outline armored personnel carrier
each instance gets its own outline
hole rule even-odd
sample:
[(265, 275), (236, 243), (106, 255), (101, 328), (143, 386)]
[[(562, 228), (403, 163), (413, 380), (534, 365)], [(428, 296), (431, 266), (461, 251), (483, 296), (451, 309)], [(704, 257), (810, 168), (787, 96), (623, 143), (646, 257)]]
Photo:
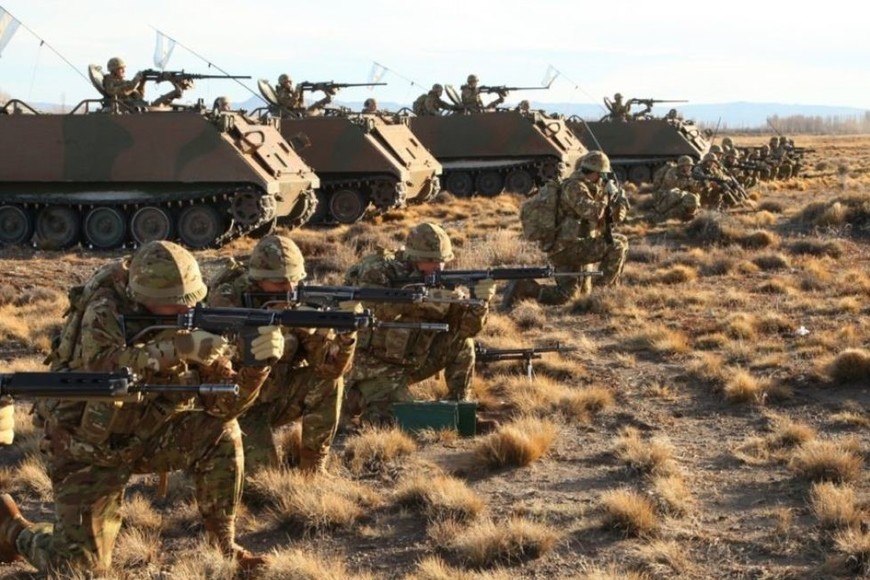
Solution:
[(444, 167), (443, 187), (459, 197), (472, 196), (475, 192), (485, 196), (494, 196), (504, 191), (527, 195), (537, 186), (552, 178), (568, 176), (573, 170), (576, 162), (587, 151), (561, 118), (553, 118), (539, 112), (498, 110), (481, 113), (410, 117), (410, 128), (423, 145), (431, 151)]
[(441, 164), (419, 141), (405, 122), (375, 114), (359, 114), (336, 109), (326, 109), (318, 116), (310, 116), (302, 112), (295, 114), (280, 108), (273, 89), (266, 80), (259, 80), (258, 85), (264, 98), (270, 103), (272, 112), (281, 116), (280, 127), (285, 138), (296, 145), (296, 150), (304, 160), (312, 166), (321, 180), (317, 208), (312, 223), (325, 222), (352, 223), (361, 220), (369, 206), (380, 212), (404, 206), (407, 202), (419, 203), (429, 200), (440, 191)]
[[(189, 248), (215, 247), (239, 236), (264, 234), (280, 219), (295, 227), (303, 224), (313, 215), (319, 181), (313, 171), (291, 148), (275, 127), (258, 125), (233, 112), (208, 112), (202, 107), (131, 107), (111, 100), (104, 94), (103, 99), (83, 101), (69, 114), (44, 114), (15, 99), (0, 108), (0, 239), (0, 244), (27, 244), (32, 238), (40, 249), (64, 249), (81, 242), (93, 248), (108, 249), (162, 239), (176, 240)], [(98, 90), (101, 86), (101, 71), (92, 65), (91, 77)]]
[(698, 160), (707, 153), (711, 145), (703, 134), (692, 122), (679, 119), (650, 118), (625, 121), (587, 121), (575, 116), (567, 120), (568, 126), (588, 149), (601, 149), (608, 155), (618, 178), (638, 184), (649, 182), (656, 171), (670, 161), (675, 161), (684, 154)]

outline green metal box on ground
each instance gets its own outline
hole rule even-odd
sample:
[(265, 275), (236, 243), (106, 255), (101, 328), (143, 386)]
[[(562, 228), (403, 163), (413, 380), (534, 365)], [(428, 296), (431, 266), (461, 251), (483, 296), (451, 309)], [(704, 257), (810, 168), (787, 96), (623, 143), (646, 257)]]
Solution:
[(476, 411), (477, 403), (472, 401), (457, 402), (453, 401), (413, 401), (394, 403), (392, 407), (398, 426), (402, 429), (409, 432), (415, 432), (426, 429), (443, 430), (448, 429), (457, 431), (461, 436), (474, 436), (476, 432)]

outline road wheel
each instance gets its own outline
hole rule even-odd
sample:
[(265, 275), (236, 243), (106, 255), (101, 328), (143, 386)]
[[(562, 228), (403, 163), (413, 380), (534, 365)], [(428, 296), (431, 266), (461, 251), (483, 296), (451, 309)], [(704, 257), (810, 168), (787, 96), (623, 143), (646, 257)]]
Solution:
[(629, 180), (635, 184), (640, 185), (651, 180), (651, 175), (650, 168), (645, 165), (638, 165), (630, 168), (628, 175)]
[(89, 211), (84, 218), (84, 230), (86, 241), (96, 248), (103, 249), (111, 249), (120, 247), (125, 241), (127, 234), (127, 218), (121, 210), (113, 207), (98, 207)]
[(63, 206), (51, 206), (41, 209), (37, 217), (35, 226), (38, 248), (43, 249), (55, 250), (69, 248), (80, 240), (81, 228), (81, 220), (79, 212), (71, 207)]
[(33, 218), (31, 212), (23, 208), (10, 205), (0, 207), (0, 245), (17, 245), (26, 243), (32, 237), (34, 229)]
[(141, 245), (151, 241), (166, 240), (171, 239), (173, 232), (173, 220), (168, 210), (154, 206), (147, 206), (139, 209), (134, 213), (130, 221), (130, 229), (133, 240), (138, 244)]
[(185, 246), (194, 249), (200, 249), (213, 245), (217, 239), (225, 230), (225, 223), (217, 209), (208, 205), (194, 205), (186, 208), (179, 213), (178, 226), (178, 234), (181, 241)]
[(535, 184), (532, 175), (527, 171), (523, 169), (518, 169), (510, 172), (505, 179), (505, 190), (511, 193), (515, 193), (527, 196), (532, 192)]
[(357, 222), (362, 218), (369, 203), (367, 197), (360, 191), (352, 189), (339, 189), (332, 194), (329, 203), (329, 209), (332, 216), (337, 222), (344, 224), (349, 224)]
[(476, 190), (482, 195), (488, 197), (493, 197), (500, 194), (502, 192), (504, 185), (504, 178), (498, 171), (483, 171), (476, 177)]
[(455, 196), (460, 197), (470, 197), (474, 192), (474, 181), (469, 173), (462, 171), (449, 172), (445, 181), (446, 189)]

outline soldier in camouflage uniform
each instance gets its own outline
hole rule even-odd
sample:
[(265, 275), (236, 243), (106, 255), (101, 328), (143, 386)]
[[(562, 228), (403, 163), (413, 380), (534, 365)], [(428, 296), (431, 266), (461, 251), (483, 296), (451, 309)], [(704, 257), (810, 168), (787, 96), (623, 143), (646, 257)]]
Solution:
[(306, 108), (304, 101), (304, 91), (301, 86), (294, 86), (293, 82), (288, 74), (281, 74), (275, 87), (275, 94), (279, 106), (286, 111), (297, 114), (303, 114), (313, 116), (321, 114), (326, 105), (332, 102), (335, 94), (335, 90), (324, 91), (324, 97), (313, 104)]
[[(628, 249), (628, 239), (623, 235), (612, 232), (612, 242), (607, 240), (606, 210), (610, 205), (614, 224), (626, 220), (629, 205), (624, 193), (614, 182), (605, 180), (604, 175), (611, 172), (610, 160), (602, 151), (590, 151), (579, 160), (577, 170), (560, 185), (561, 189), (557, 213), (559, 220), (554, 243), (542, 246), (550, 262), (558, 272), (579, 272), (589, 265), (599, 262), (603, 275), (597, 282), (604, 285), (616, 285), (622, 272)], [(508, 309), (517, 299), (532, 298), (546, 304), (564, 304), (572, 299), (580, 286), (580, 278), (566, 276), (557, 278), (556, 285), (541, 286), (536, 280), (519, 280), (511, 282), (504, 292), (502, 308)], [(591, 278), (583, 278), (583, 293), (591, 293)]]
[(116, 98), (118, 101), (131, 106), (142, 106), (146, 105), (144, 98), (144, 86), (145, 82), (141, 72), (137, 73), (132, 80), (125, 80), (126, 65), (124, 60), (119, 57), (114, 57), (109, 59), (107, 66), (109, 74), (104, 76), (102, 82), (104, 92), (110, 97)]
[[(48, 399), (40, 401), (37, 411), (45, 426), (42, 450), (47, 452), (55, 501), (55, 523), (30, 523), (23, 518), (9, 495), (0, 496), (0, 560), (8, 562), (22, 557), (42, 571), (65, 575), (72, 571), (104, 573), (110, 569), (113, 545), (121, 525), (120, 513), (124, 489), (131, 475), (186, 469), (194, 478), (197, 502), (208, 536), (246, 569), (262, 565), (264, 560), (235, 544), (235, 518), (242, 485), (243, 465), (241, 434), (235, 417), (253, 403), (270, 370), (267, 366), (233, 369), (227, 356), (230, 346), (225, 338), (200, 330), (156, 330), (129, 344), (119, 317), (133, 314), (176, 315), (184, 312), (205, 297), (207, 290), (194, 257), (175, 243), (161, 241), (144, 244), (133, 257), (104, 266), (84, 285), (70, 292), (71, 308), (57, 348), (48, 357), (53, 369), (102, 372), (127, 367), (149, 384), (238, 383), (240, 395), (155, 394), (138, 404), (99, 400), (83, 402)], [(260, 327), (260, 335), (248, 345), (255, 359), (263, 361), (279, 355), (284, 344), (278, 327)], [(129, 321), (127, 330), (141, 334), (151, 323)]]
[(631, 106), (634, 102), (631, 99), (627, 102), (623, 102), (623, 96), (619, 93), (615, 93), (613, 101), (606, 97), (604, 97), (604, 102), (609, 112), (606, 118), (607, 120), (620, 121), (628, 121), (631, 117)]
[[(343, 394), (343, 375), (350, 366), (356, 343), (356, 333), (337, 334), (331, 329), (290, 328), (285, 330), (285, 351), (273, 370), (255, 405), (239, 419), (244, 438), (246, 470), (249, 474), (261, 467), (278, 465), (279, 458), (273, 435), (273, 430), (301, 419), (302, 439), (300, 466), (305, 471), (323, 471), (330, 446), (338, 425)], [(262, 292), (290, 293), (306, 275), (302, 254), (294, 242), (286, 236), (272, 235), (259, 241), (252, 253), (247, 268), (233, 263), (215, 279), (220, 282), (209, 291), (209, 305), (235, 307), (242, 306), (244, 294)], [(269, 304), (270, 308), (299, 308), (298, 303)]]
[[(473, 339), (483, 328), (496, 287), (494, 280), (485, 279), (477, 282), (472, 290), (474, 297), (483, 300), (483, 304), (426, 302), (409, 304), (369, 304), (380, 321), (449, 323), (449, 332), (439, 332), (411, 329), (367, 329), (360, 331), (359, 343), (353, 366), (347, 377), (347, 418), (360, 414), (361, 423), (386, 424), (393, 420), (391, 405), (395, 402), (411, 400), (409, 386), (444, 371), (450, 400), (469, 400), (475, 360)], [(401, 287), (407, 284), (407, 279), (440, 270), (454, 258), (451, 241), (442, 227), (430, 223), (421, 223), (410, 231), (404, 247), (395, 253), (383, 250), (367, 256), (359, 263), (348, 270), (345, 282), (352, 285), (382, 287)], [(459, 290), (433, 289), (432, 296), (455, 299), (468, 297)]]
[(482, 100), (479, 88), (479, 79), (476, 75), (472, 74), (467, 77), (467, 83), (461, 86), (461, 100), (463, 108), (466, 112), (479, 113), (493, 110), (500, 104), (504, 102), (506, 95), (500, 93), (498, 98), (485, 105)]
[(691, 174), (702, 186), (700, 194), (701, 205), (706, 208), (720, 209), (723, 205), (736, 205), (737, 201), (730, 194), (727, 188), (721, 181), (729, 178), (722, 170), (716, 153), (709, 152), (702, 157), (702, 161), (693, 168)]
[(692, 177), (693, 160), (689, 155), (679, 157), (676, 167), (669, 169), (663, 178), (660, 186), (653, 194), (653, 206), (658, 218), (663, 220), (670, 219), (677, 219), (688, 221), (694, 218), (701, 206), (700, 196), (701, 184)]
[(376, 114), (379, 112), (377, 103), (376, 99), (372, 98), (367, 98), (364, 102), (362, 113), (369, 114)]
[(414, 114), (418, 116), (435, 116), (440, 115), (443, 110), (453, 111), (458, 110), (456, 106), (442, 99), (444, 89), (442, 85), (438, 84), (434, 84), (431, 90), (417, 98), (414, 102), (412, 106)]

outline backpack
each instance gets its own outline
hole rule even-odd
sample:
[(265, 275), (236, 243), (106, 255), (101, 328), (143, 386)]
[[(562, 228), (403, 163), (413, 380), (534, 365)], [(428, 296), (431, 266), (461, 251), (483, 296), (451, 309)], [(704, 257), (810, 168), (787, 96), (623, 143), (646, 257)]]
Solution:
[(427, 96), (428, 95), (424, 94), (418, 97), (412, 104), (412, 109), (415, 115), (420, 116), (425, 114), (425, 108), (424, 104)]
[(665, 177), (670, 169), (677, 166), (676, 162), (672, 161), (668, 161), (661, 167), (654, 172), (652, 180), (653, 191), (657, 191), (662, 188)]
[(556, 181), (547, 181), (536, 194), (524, 202), (520, 209), (520, 220), (524, 237), (529, 240), (539, 242), (545, 250), (555, 242), (560, 219), (558, 213), (561, 196), (561, 185)]

